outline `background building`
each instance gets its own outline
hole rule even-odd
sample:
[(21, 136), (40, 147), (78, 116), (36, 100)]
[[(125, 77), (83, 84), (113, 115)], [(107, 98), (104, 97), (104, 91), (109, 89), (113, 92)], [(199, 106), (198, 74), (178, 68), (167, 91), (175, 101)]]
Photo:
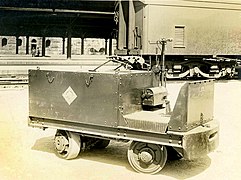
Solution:
[[(17, 54), (24, 55), (28, 53), (29, 54), (31, 54), (31, 50), (34, 48), (35, 49), (39, 48), (40, 52), (42, 49), (42, 41), (43, 37), (29, 37), (29, 43), (28, 50), (26, 49), (27, 47), (27, 38), (26, 36), (22, 36), (18, 37), (18, 39), (14, 36), (0, 36), (1, 45), (0, 48), (0, 54), (11, 55), (12, 55), (16, 54), (16, 45), (18, 45), (18, 50)], [(66, 54), (67, 50), (67, 38), (51, 37), (46, 37), (45, 40), (45, 56), (57, 55), (61, 55)], [(83, 54), (87, 55), (104, 54), (109, 53), (106, 47), (109, 47), (109, 42), (104, 39), (94, 38), (88, 38), (84, 39), (84, 49)], [(71, 41), (71, 51), (72, 55), (81, 55), (82, 38), (72, 38)], [(114, 40), (112, 46), (113, 46), (112, 50), (114, 50), (116, 45), (115, 41)]]

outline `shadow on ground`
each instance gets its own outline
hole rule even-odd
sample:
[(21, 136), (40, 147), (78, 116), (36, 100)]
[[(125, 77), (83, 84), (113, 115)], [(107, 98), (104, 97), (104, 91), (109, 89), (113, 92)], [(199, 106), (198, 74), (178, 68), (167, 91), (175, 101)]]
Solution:
[(211, 163), (211, 159), (207, 156), (202, 157), (202, 158), (190, 161), (182, 159), (181, 160), (169, 161), (167, 162), (165, 166), (161, 172), (162, 175), (164, 175), (178, 179), (185, 179), (193, 177), (201, 173), (207, 169), (210, 165)]
[(33, 145), (31, 149), (34, 150), (40, 151), (44, 152), (51, 153), (55, 154), (55, 147), (53, 141), (54, 143), (54, 136), (50, 136), (48, 137), (44, 137), (37, 140), (36, 141), (34, 145)]
[[(128, 162), (127, 155), (127, 150), (130, 143), (124, 143), (120, 142), (112, 141), (108, 147), (104, 149), (93, 149), (80, 153), (77, 159), (82, 159), (92, 161), (100, 162), (106, 164), (111, 164), (116, 166), (120, 166), (124, 167), (130, 171), (135, 172), (131, 167)], [(172, 161), (168, 161), (163, 169), (159, 174), (153, 175), (154, 176), (162, 175), (179, 179), (185, 179), (193, 177), (201, 173), (207, 169), (211, 163), (211, 159), (207, 156), (192, 161), (184, 160), (184, 159)], [(53, 142), (54, 136), (47, 137), (37, 139), (31, 150), (35, 150), (43, 152), (51, 153), (55, 154), (57, 159), (55, 148)]]
[[(80, 153), (76, 159), (83, 159), (91, 161), (93, 161), (120, 166), (125, 167), (129, 170), (133, 170), (132, 169), (129, 164), (127, 158), (127, 152), (128, 144), (126, 143), (116, 142), (114, 141), (109, 144), (107, 148), (103, 149), (91, 149)], [(56, 155), (56, 158), (59, 158), (55, 149), (54, 143), (54, 136), (48, 136), (50, 137), (45, 137), (38, 139), (32, 147), (31, 149), (34, 150), (44, 152), (51, 153)]]

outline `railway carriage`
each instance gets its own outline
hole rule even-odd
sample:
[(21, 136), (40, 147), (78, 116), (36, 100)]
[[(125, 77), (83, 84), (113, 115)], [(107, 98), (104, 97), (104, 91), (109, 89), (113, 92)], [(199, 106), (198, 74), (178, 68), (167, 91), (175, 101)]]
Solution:
[(117, 9), (118, 35), (118, 46), (115, 54), (124, 55), (134, 55), (138, 54), (143, 56), (149, 63), (155, 64), (160, 51), (158, 41), (162, 38), (172, 38), (174, 42), (167, 44), (166, 52), (166, 61), (167, 78), (203, 77), (208, 78), (234, 77), (235, 73), (235, 68), (241, 53), (241, 36), (240, 11), (241, 5), (239, 1), (208, 0), (201, 1), (191, 0), (173, 0), (169, 1), (163, 0), (154, 1), (150, 0), (138, 0), (136, 1), (120, 1)]

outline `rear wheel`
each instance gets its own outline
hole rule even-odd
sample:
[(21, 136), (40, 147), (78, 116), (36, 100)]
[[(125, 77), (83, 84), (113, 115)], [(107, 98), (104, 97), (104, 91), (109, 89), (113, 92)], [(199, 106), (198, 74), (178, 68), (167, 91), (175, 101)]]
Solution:
[(167, 158), (167, 151), (165, 146), (155, 144), (140, 142), (132, 142), (128, 150), (128, 160), (133, 169), (141, 173), (154, 174), (158, 173), (164, 166), (166, 162)]
[(55, 147), (57, 151), (57, 155), (62, 158), (67, 159), (72, 159), (77, 157), (80, 151), (81, 144), (80, 142), (80, 138), (79, 134), (73, 132), (61, 130), (57, 130), (54, 141)]

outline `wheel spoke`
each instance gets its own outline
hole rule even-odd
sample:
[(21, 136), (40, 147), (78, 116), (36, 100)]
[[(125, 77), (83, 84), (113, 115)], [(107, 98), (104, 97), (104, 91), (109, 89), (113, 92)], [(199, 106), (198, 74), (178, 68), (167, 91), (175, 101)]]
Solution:
[(57, 130), (55, 137), (54, 142), (57, 152), (58, 156), (65, 159), (72, 159), (78, 156), (78, 155), (80, 151), (81, 145), (80, 141), (80, 137), (77, 133), (73, 133), (73, 132)]
[(154, 174), (160, 171), (164, 166), (166, 162), (167, 158), (167, 154), (166, 147), (160, 145), (147, 143), (139, 142), (132, 142), (129, 148), (128, 153), (128, 159), (130, 164), (133, 168), (135, 170), (138, 172), (145, 173)]

